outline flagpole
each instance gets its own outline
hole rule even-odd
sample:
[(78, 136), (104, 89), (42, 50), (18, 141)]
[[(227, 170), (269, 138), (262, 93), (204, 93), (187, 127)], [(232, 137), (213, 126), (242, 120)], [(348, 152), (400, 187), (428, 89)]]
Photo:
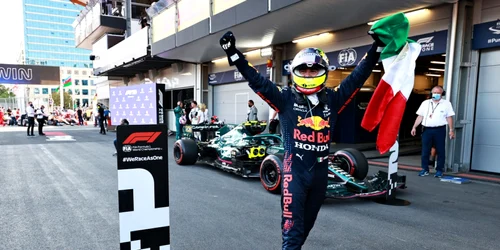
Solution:
[(63, 81), (65, 80), (61, 80), (59, 88), (60, 100), (60, 109), (61, 111), (64, 107), (64, 88), (63, 83), (64, 85)]

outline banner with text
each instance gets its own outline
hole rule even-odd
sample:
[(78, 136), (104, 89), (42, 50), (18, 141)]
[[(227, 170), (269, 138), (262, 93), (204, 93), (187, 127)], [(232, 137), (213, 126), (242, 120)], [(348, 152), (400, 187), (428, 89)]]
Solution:
[(5, 84), (30, 84), (53, 85), (60, 85), (60, 68), (51, 66), (24, 65), (0, 64), (0, 83)]
[(500, 46), (500, 20), (484, 23), (474, 25), (474, 28), (472, 44), (472, 49), (476, 50), (488, 48), (496, 47)]
[[(209, 77), (209, 84), (211, 85), (215, 85), (229, 83), (242, 82), (246, 81), (239, 71), (235, 68), (234, 70), (222, 72), (214, 73), (210, 73), (208, 77)], [(260, 74), (265, 75), (268, 79), (270, 76), (270, 69), (268, 69), (266, 64), (262, 64), (264, 65), (260, 65), (254, 66)]]

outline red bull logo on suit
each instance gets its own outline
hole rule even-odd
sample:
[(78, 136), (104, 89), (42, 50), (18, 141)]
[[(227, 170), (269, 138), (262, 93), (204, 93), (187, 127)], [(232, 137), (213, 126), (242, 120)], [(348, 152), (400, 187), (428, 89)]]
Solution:
[[(319, 116), (312, 116), (304, 119), (298, 115), (298, 122), (297, 127), (306, 127), (312, 130), (310, 133), (303, 133), (300, 129), (296, 128), (294, 130), (293, 137), (295, 141), (295, 147), (304, 150), (321, 152), (329, 149), (330, 135), (330, 130), (328, 129), (326, 133), (319, 130), (323, 130), (326, 128), (330, 128), (329, 119), (325, 120)], [(319, 143), (325, 145), (314, 145)], [(314, 144), (308, 144), (312, 142)]]

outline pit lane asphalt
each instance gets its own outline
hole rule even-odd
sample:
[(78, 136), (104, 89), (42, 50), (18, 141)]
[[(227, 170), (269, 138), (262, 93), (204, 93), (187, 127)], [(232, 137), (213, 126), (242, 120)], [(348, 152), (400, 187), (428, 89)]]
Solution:
[[(112, 156), (114, 133), (103, 136), (94, 127), (58, 127), (45, 129), (52, 132), (60, 131), (72, 136), (76, 141), (60, 142), (47, 141), (44, 137), (26, 137), (25, 129), (7, 132), (0, 127), (0, 227), (0, 249), (119, 249), (119, 233), (116, 158)], [(303, 249), (497, 249), (500, 244), (500, 185), (477, 182), (460, 185), (441, 182), (433, 177), (418, 177), (415, 172), (400, 171), (408, 176), (408, 189), (398, 193), (398, 197), (410, 201), (411, 205), (404, 207), (387, 206), (364, 200), (337, 201), (327, 200), (321, 210), (314, 228)], [(203, 165), (179, 166), (174, 163), (169, 150), (171, 248), (176, 250), (211, 249), (246, 249), (251, 250), (280, 249), (281, 240), (280, 227), (280, 201), (279, 196), (266, 193), (257, 179), (246, 179)], [(384, 168), (372, 167), (371, 173)], [(175, 141), (170, 136), (169, 145)]]

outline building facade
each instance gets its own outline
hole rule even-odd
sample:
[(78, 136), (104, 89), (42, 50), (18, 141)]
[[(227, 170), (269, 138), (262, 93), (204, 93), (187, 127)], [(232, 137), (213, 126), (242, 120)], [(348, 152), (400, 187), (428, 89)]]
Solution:
[(83, 49), (75, 48), (74, 43), (74, 31), (72, 24), (82, 7), (71, 3), (69, 1), (55, 0), (23, 0), (24, 32), (24, 48), (21, 53), (21, 64), (41, 65), (65, 67), (88, 68), (92, 68), (92, 63), (89, 59), (90, 51)]
[[(98, 80), (92, 73), (91, 69), (87, 68), (61, 67), (60, 68), (61, 85), (36, 85), (34, 84), (26, 85), (28, 99), (34, 103), (34, 105), (38, 107), (42, 105), (50, 107), (51, 102), (50, 102), (52, 94), (57, 92), (59, 87), (72, 96), (73, 102), (73, 107), (64, 107), (72, 109), (75, 107), (93, 107), (96, 95), (96, 85)], [(71, 85), (67, 87), (62, 87), (67, 80), (71, 81)]]
[[(390, 13), (405, 12), (411, 23), (410, 38), (422, 44), (422, 51), (416, 65), (414, 90), (408, 102), (400, 133), (400, 140), (419, 141), (419, 136), (412, 138), (409, 134), (416, 116), (415, 112), (422, 101), (428, 98), (431, 88), (436, 85), (443, 86), (447, 93), (446, 97), (456, 110), (455, 123), (456, 139), (447, 142), (446, 168), (452, 171), (480, 171), (500, 173), (500, 167), (490, 163), (500, 160), (500, 134), (497, 129), (500, 124), (500, 109), (491, 109), (500, 106), (498, 83), (500, 36), (500, 2), (495, 0), (429, 0), (394, 1), (372, 0), (369, 8), (358, 8), (367, 2), (363, 0), (355, 0), (340, 3), (336, 1), (272, 0), (241, 0), (235, 1), (211, 0), (186, 0), (174, 1), (160, 0), (147, 10), (151, 20), (149, 42), (123, 54), (129, 56), (121, 63), (102, 61), (103, 65), (94, 68), (94, 75), (123, 76), (123, 85), (144, 83), (143, 79), (148, 78), (154, 82), (165, 84), (167, 92), (166, 104), (170, 129), (175, 131), (173, 109), (177, 101), (194, 99), (208, 104), (209, 112), (230, 123), (237, 123), (244, 120), (247, 100), (252, 98), (259, 109), (259, 120), (267, 120), (269, 107), (249, 89), (247, 83), (235, 68), (229, 66), (218, 40), (229, 29), (237, 36), (237, 45), (246, 55), (247, 60), (257, 67), (260, 73), (280, 85), (285, 85), (291, 77), (288, 71), (290, 61), (299, 50), (306, 47), (318, 47), (323, 49), (337, 70), (329, 73), (328, 87), (335, 88), (352, 71), (373, 41), (366, 33), (374, 22)], [(347, 108), (350, 112), (343, 112), (335, 129), (334, 141), (341, 143), (357, 143), (374, 141), (377, 133), (369, 133), (359, 128), (365, 109), (384, 71), (382, 65), (378, 65), (355, 99)], [(168, 63), (162, 68), (133, 55), (145, 47), (151, 50), (148, 58), (164, 58)], [(132, 35), (120, 42), (122, 48), (131, 48), (130, 44), (137, 44), (137, 36)], [(112, 49), (123, 52), (116, 47), (95, 54), (110, 55)], [(127, 69), (135, 74), (126, 75)], [(197, 6), (196, 12), (189, 6)]]

